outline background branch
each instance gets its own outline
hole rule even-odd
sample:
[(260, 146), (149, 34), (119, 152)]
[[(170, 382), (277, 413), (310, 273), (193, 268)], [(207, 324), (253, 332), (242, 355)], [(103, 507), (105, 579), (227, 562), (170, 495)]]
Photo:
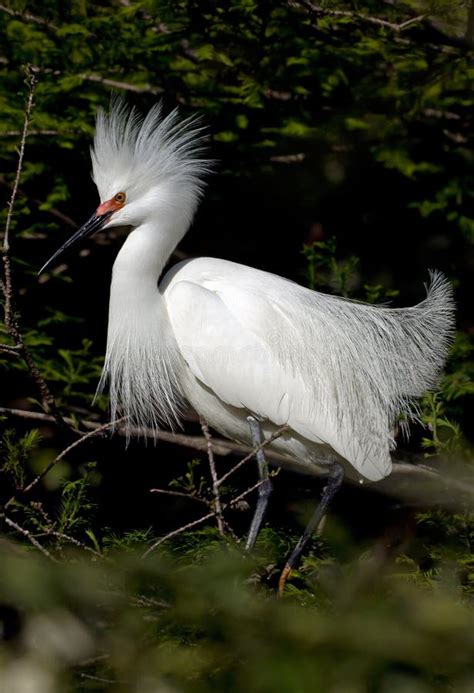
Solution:
[(26, 81), (28, 88), (28, 95), (25, 109), (24, 122), (18, 156), (18, 160), (15, 178), (10, 199), (8, 203), (8, 209), (3, 239), (2, 256), (4, 275), (2, 286), (2, 290), (4, 297), (4, 321), (7, 332), (15, 344), (16, 349), (23, 359), (38, 390), (44, 409), (52, 414), (59, 426), (64, 428), (65, 424), (58, 410), (53, 396), (46, 382), (39, 371), (23, 338), (18, 319), (15, 315), (14, 308), (14, 292), (10, 254), (10, 235), (13, 211), (18, 191), (20, 178), (22, 171), (26, 141), (32, 112), (37, 81), (29, 67), (26, 70)]

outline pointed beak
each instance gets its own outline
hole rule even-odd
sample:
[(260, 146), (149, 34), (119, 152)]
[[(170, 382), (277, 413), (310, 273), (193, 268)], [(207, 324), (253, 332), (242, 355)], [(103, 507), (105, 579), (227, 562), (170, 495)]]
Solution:
[(113, 212), (113, 209), (102, 214), (95, 213), (69, 240), (64, 243), (42, 267), (38, 274), (40, 275), (49, 268), (68, 250), (82, 241), (90, 237), (103, 228)]

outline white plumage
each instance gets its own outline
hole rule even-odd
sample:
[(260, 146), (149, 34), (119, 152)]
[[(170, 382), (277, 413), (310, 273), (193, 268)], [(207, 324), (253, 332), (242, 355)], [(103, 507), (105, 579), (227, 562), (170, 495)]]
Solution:
[(99, 115), (92, 159), (94, 177), (103, 205), (121, 190), (126, 194), (126, 203), (109, 216), (103, 226), (131, 226), (131, 230), (114, 263), (111, 291), (107, 352), (102, 383), (109, 382), (112, 414), (127, 414), (133, 424), (157, 427), (163, 422), (175, 424), (186, 401), (224, 435), (246, 443), (250, 442), (246, 418), (250, 413), (260, 420), (265, 434), (286, 423), (289, 431), (272, 445), (307, 470), (315, 462), (339, 458), (354, 475), (377, 481), (391, 472), (390, 450), (394, 447), (392, 432), (399, 417), (416, 416), (416, 399), (436, 384), (447, 354), (453, 328), (453, 302), (450, 284), (438, 273), (433, 273), (426, 300), (411, 308), (397, 309), (363, 304), (312, 291), (283, 278), (224, 260), (205, 258), (185, 261), (172, 268), (157, 286), (165, 264), (190, 225), (200, 197), (208, 164), (200, 156), (200, 125), (193, 119), (180, 122), (175, 111), (163, 120), (159, 107), (153, 108), (142, 123), (135, 114), (116, 103), (109, 116)]

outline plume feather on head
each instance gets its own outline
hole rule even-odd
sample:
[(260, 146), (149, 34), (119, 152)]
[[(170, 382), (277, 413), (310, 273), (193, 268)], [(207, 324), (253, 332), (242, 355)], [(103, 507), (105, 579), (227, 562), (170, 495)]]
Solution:
[(108, 114), (101, 108), (97, 114), (94, 144), (91, 149), (92, 175), (102, 201), (107, 200), (120, 190), (126, 190), (128, 197), (141, 194), (149, 188), (170, 183), (176, 184), (181, 191), (193, 194), (197, 202), (204, 186), (203, 177), (211, 169), (209, 160), (201, 158), (205, 128), (200, 117), (194, 115), (184, 119), (180, 119), (177, 107), (164, 117), (162, 102), (154, 105), (143, 119), (134, 107), (129, 107), (122, 98), (114, 98)]

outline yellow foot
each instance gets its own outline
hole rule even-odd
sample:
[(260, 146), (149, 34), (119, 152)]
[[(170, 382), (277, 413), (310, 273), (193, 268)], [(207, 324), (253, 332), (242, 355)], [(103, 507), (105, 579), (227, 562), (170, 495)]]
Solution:
[(291, 567), (287, 564), (286, 564), (281, 574), (279, 579), (278, 590), (278, 596), (282, 598), (284, 591), (286, 582), (288, 578), (291, 573)]

